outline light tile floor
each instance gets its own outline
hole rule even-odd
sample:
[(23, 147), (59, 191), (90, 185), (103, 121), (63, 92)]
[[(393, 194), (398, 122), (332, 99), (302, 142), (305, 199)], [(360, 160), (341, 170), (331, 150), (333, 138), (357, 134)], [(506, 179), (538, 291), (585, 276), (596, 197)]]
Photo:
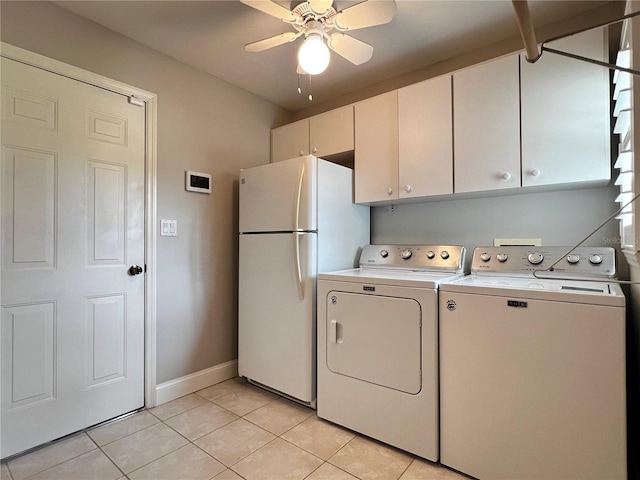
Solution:
[(320, 419), (314, 411), (265, 391), (236, 378), (114, 422), (75, 435), (1, 465), (1, 480), (211, 480), (282, 480), (288, 479), (327, 480), (418, 480), (422, 479), (451, 480), (468, 478), (441, 466), (421, 459)]

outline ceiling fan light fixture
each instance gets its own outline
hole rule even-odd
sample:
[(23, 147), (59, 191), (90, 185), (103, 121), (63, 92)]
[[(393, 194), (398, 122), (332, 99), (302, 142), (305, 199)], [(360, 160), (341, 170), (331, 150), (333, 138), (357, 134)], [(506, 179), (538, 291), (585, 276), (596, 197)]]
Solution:
[(311, 32), (305, 39), (298, 52), (298, 61), (301, 68), (308, 74), (315, 75), (322, 73), (328, 66), (330, 59), (330, 53), (328, 48), (324, 42), (322, 36)]

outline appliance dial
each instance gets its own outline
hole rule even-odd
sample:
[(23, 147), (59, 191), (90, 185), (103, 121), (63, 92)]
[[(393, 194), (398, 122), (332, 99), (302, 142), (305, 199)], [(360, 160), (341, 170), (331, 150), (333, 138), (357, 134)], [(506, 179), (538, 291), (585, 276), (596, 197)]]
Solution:
[(389, 254), (390, 253), (386, 250), (382, 250), (381, 249), (380, 254), (382, 258), (387, 258)]
[(440, 253), (441, 258), (444, 260), (448, 259), (450, 255), (448, 252), (448, 251), (445, 250)]
[(566, 258), (568, 263), (572, 264), (576, 264), (579, 262), (580, 258), (581, 257), (577, 254), (569, 254)]
[(533, 252), (528, 255), (528, 260), (531, 264), (536, 265), (540, 264), (544, 260), (544, 256), (539, 252)]
[(400, 252), (400, 257), (406, 260), (412, 257), (412, 251), (409, 249), (405, 249)]
[(501, 254), (497, 254), (496, 258), (499, 262), (503, 263), (507, 261), (508, 257), (508, 255), (504, 253), (499, 253)]
[(491, 255), (488, 253), (482, 253), (481, 255), (480, 253), (480, 258), (483, 262), (487, 262), (491, 259)]
[(426, 253), (426, 257), (429, 259), (433, 259), (435, 257), (435, 253), (431, 250)]
[(590, 256), (589, 260), (591, 264), (597, 265), (602, 263), (603, 259), (601, 255), (598, 254), (594, 254)]

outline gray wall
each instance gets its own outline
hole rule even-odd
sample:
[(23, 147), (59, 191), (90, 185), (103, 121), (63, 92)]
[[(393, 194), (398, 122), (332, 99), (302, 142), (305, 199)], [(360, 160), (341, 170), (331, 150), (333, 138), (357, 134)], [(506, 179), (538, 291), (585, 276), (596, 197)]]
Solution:
[[(460, 244), (468, 249), (468, 267), (474, 246), (491, 246), (495, 238), (541, 238), (543, 245), (572, 246), (582, 239), (615, 211), (616, 187), (608, 187), (525, 194), (503, 195), (491, 197), (448, 200), (427, 203), (376, 207), (372, 208), (372, 243), (442, 244)], [(620, 247), (618, 221), (612, 220), (588, 240), (584, 245)], [(624, 256), (617, 255), (622, 277), (628, 278), (628, 270)]]
[[(11, 2), (3, 0), (0, 4), (2, 41), (158, 94), (158, 218), (178, 220), (178, 237), (157, 237), (157, 382), (161, 383), (235, 359), (237, 352), (237, 183), (239, 169), (269, 162), (271, 127), (290, 121), (290, 113), (256, 96), (197, 70), (47, 2)], [(211, 173), (213, 177), (213, 194), (207, 195), (185, 192), (184, 177), (186, 169)]]

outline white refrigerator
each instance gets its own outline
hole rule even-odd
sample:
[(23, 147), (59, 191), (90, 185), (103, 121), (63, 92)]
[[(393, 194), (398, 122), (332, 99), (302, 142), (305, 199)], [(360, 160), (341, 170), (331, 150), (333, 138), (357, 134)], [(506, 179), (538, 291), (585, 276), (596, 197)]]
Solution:
[(241, 376), (311, 406), (315, 406), (316, 393), (316, 273), (357, 267), (361, 247), (369, 243), (370, 235), (369, 207), (353, 204), (353, 170), (309, 155), (289, 160), (241, 170), (239, 192), (239, 270), (238, 369)]

